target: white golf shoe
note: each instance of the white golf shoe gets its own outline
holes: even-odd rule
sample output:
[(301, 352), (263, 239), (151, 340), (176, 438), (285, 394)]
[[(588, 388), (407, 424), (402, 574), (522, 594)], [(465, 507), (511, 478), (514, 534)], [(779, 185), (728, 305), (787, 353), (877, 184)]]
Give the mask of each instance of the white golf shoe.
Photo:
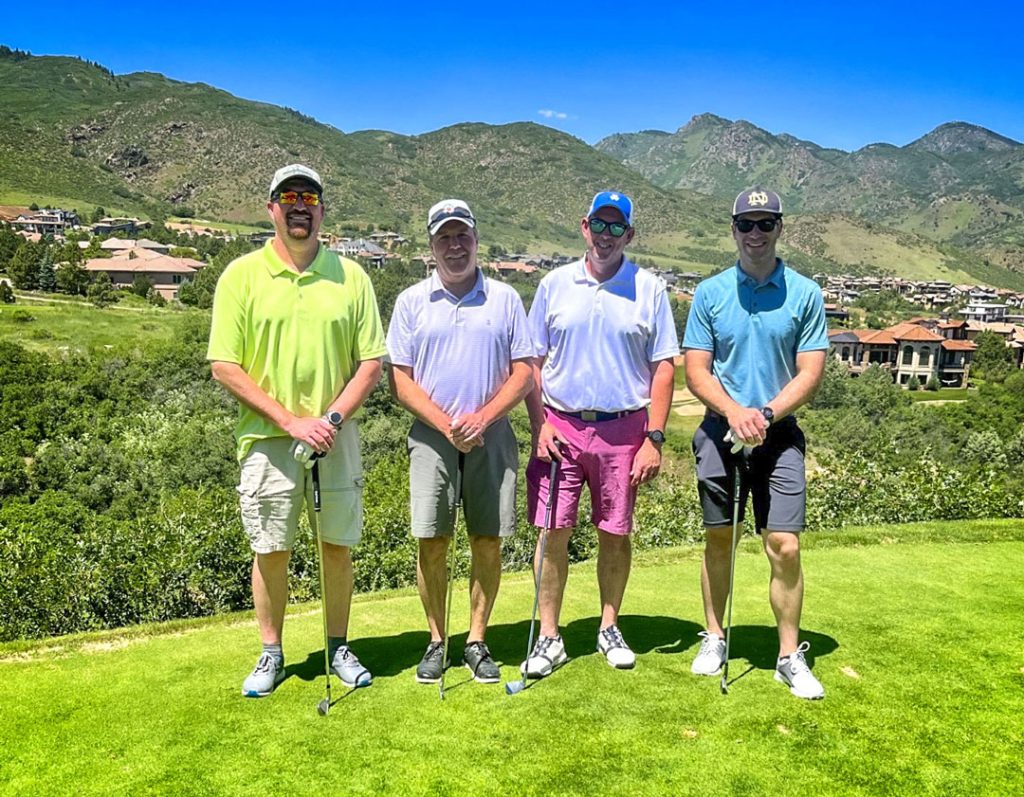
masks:
[(696, 675), (715, 676), (719, 674), (725, 661), (725, 641), (715, 633), (703, 631), (697, 635), (703, 638), (698, 652), (691, 666), (691, 672)]
[(774, 676), (775, 680), (788, 686), (794, 696), (804, 699), (822, 699), (825, 694), (825, 690), (813, 674), (806, 662), (804, 654), (809, 648), (809, 643), (805, 641), (789, 657), (779, 658)]
[(565, 662), (567, 658), (563, 641), (560, 635), (554, 637), (540, 636), (537, 641), (529, 657), (520, 667), (522, 674), (529, 678), (542, 678), (550, 675), (553, 670)]
[(636, 657), (623, 638), (617, 626), (613, 625), (600, 631), (597, 638), (597, 650), (604, 654), (609, 665), (618, 669), (629, 669), (635, 666)]

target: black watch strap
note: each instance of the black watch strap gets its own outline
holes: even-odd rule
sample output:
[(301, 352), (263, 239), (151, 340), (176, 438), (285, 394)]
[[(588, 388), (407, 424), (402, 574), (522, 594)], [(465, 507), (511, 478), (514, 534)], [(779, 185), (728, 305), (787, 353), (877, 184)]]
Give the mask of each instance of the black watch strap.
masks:
[(666, 438), (664, 432), (660, 430), (653, 430), (646, 433), (647, 438), (652, 442), (656, 444), (663, 444)]

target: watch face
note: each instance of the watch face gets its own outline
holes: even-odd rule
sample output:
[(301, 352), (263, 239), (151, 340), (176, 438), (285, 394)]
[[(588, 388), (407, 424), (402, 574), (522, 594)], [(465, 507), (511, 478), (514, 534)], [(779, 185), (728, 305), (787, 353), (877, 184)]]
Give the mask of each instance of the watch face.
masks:
[(648, 432), (647, 437), (653, 442), (659, 444), (665, 442), (665, 436), (663, 432), (659, 430)]
[(326, 418), (331, 425), (337, 428), (341, 426), (343, 422), (344, 418), (341, 412), (336, 411), (332, 411), (327, 414)]

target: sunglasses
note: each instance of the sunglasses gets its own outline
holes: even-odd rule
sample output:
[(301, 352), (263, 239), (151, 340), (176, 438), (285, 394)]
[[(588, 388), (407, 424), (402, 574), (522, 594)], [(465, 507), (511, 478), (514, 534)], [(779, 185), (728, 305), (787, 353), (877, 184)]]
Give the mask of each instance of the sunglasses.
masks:
[(629, 225), (619, 222), (608, 222), (596, 217), (592, 217), (587, 220), (590, 231), (595, 234), (601, 234), (607, 230), (612, 237), (616, 238), (620, 238), (630, 229)]
[(319, 205), (321, 198), (319, 194), (315, 192), (306, 192), (286, 191), (276, 193), (275, 198), (278, 203), (284, 205), (296, 205), (300, 196), (305, 206), (315, 206)]
[(767, 233), (773, 231), (781, 220), (774, 218), (767, 218), (758, 220), (742, 219), (735, 219), (734, 223), (737, 230), (742, 233), (748, 233), (752, 231), (755, 226), (761, 231)]
[(461, 208), (456, 207), (449, 210), (443, 210), (435, 214), (428, 222), (428, 228), (443, 220), (456, 219), (465, 219), (475, 223), (475, 218), (467, 211)]

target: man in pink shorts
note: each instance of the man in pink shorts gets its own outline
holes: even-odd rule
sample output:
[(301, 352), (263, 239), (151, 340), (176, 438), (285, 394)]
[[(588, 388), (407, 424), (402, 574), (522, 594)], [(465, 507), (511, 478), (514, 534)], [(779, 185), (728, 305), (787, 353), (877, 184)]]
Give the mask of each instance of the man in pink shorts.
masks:
[[(569, 538), (576, 524), (582, 485), (588, 484), (599, 541), (598, 568), (601, 614), (596, 646), (614, 668), (632, 668), (636, 658), (618, 629), (618, 615), (630, 571), (632, 516), (638, 486), (658, 475), (673, 389), (674, 359), (680, 351), (664, 282), (627, 259), (623, 252), (634, 236), (632, 201), (621, 192), (605, 191), (595, 196), (580, 228), (587, 246), (585, 258), (555, 270), (541, 281), (528, 318), (535, 348), (534, 389), (527, 399), (536, 452), (527, 469), (529, 515), (534, 524), (542, 527), (552, 487), (548, 482), (551, 458), (560, 460), (551, 530), (545, 547), (539, 601), (540, 637), (522, 668), (527, 677), (542, 678), (567, 659), (559, 631), (559, 617), (567, 576)], [(540, 544), (534, 566), (540, 567)]]

